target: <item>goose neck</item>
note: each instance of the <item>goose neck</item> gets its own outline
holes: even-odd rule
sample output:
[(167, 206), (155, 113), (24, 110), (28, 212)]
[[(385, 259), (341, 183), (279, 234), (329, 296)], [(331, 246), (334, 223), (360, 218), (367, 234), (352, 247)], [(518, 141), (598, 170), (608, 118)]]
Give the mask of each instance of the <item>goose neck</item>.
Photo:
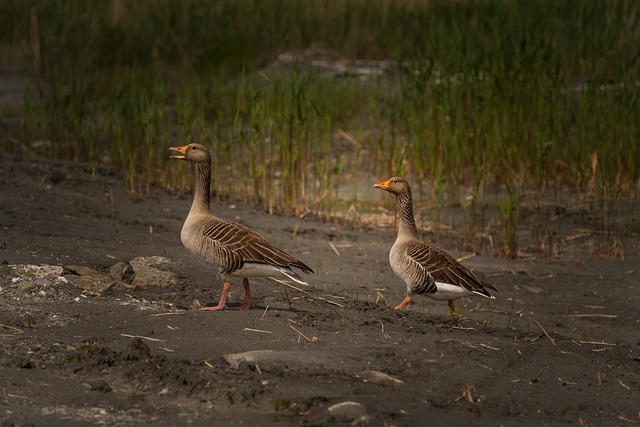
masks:
[(210, 196), (211, 174), (211, 168), (210, 164), (202, 163), (197, 163), (195, 169), (196, 172), (195, 181), (194, 199), (191, 207), (191, 211), (210, 212)]
[(413, 211), (413, 206), (411, 192), (409, 191), (397, 195), (397, 202), (400, 215), (400, 223), (398, 232), (398, 236), (407, 236), (418, 237), (417, 229), (415, 223)]

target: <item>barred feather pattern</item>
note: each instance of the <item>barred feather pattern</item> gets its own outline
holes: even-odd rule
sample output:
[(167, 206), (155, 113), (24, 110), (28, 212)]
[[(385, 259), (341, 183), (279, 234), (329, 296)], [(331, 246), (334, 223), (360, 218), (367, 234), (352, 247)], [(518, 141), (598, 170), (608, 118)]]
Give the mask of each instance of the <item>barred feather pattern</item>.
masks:
[(211, 218), (202, 228), (202, 235), (200, 253), (218, 266), (220, 274), (232, 274), (243, 266), (246, 261), (283, 267), (296, 267), (309, 274), (314, 271), (301, 261), (274, 246), (258, 233), (236, 222), (215, 218)]
[(408, 185), (405, 191), (396, 195), (400, 219), (400, 224), (398, 232), (398, 236), (402, 235), (415, 237), (417, 240), (418, 236), (417, 229), (415, 224), (411, 191)]

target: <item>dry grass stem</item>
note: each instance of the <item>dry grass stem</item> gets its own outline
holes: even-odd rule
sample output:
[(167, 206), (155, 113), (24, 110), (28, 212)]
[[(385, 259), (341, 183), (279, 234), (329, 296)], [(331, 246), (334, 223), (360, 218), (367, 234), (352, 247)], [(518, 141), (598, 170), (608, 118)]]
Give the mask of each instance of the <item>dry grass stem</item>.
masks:
[(291, 325), (287, 325), (297, 333), (304, 339), (308, 342), (310, 343), (315, 342), (317, 341), (317, 337), (313, 337), (312, 339), (309, 338), (297, 329)]
[(585, 341), (577, 341), (578, 343), (583, 344), (601, 345), (610, 346), (615, 346), (618, 344), (604, 342), (604, 341), (599, 342)]
[(476, 256), (475, 252), (470, 254), (466, 255), (459, 258), (457, 258), (457, 261), (461, 263)]
[(553, 345), (555, 347), (557, 346), (554, 340), (547, 332), (542, 326), (540, 323), (535, 320), (534, 321), (536, 324), (541, 330)]
[(477, 392), (476, 391), (475, 386), (471, 385), (467, 385), (465, 384), (462, 388), (461, 396), (456, 399), (455, 402), (456, 402), (464, 398), (465, 399), (471, 403), (476, 403), (476, 401), (473, 396), (473, 393)]
[(484, 347), (491, 350), (498, 351), (501, 349), (482, 343), (480, 343), (480, 346)]
[[(18, 328), (8, 325), (4, 324), (0, 324), (0, 328), (1, 327), (9, 329), (16, 331), (17, 334), (23, 333), (24, 331)], [(7, 335), (6, 336), (10, 336), (8, 335)], [(4, 336), (6, 335), (2, 335)]]
[(455, 325), (451, 327), (453, 328), (451, 329), (466, 330), (477, 330), (473, 327), (467, 327)]
[(344, 308), (344, 305), (324, 298), (313, 294), (287, 282), (283, 280), (277, 279), (279, 278), (270, 277), (270, 279), (280, 284), (284, 285), (300, 292), (304, 294), (311, 299), (314, 300), (318, 299), (328, 303), (329, 304)]
[(186, 311), (182, 310), (184, 311), (178, 311), (172, 312), (162, 313), (152, 314), (148, 316), (150, 317), (158, 317), (176, 315), (182, 315), (186, 314)]
[(622, 421), (632, 424), (640, 425), (640, 417), (636, 420), (631, 419), (621, 415), (617, 418), (620, 419)]
[(588, 318), (592, 317), (595, 318), (615, 318), (619, 317), (617, 315), (609, 314), (574, 314), (570, 315), (565, 315), (564, 317)]
[(120, 335), (123, 337), (130, 338), (137, 338), (150, 341), (157, 342), (165, 342), (163, 341), (165, 340), (148, 337), (137, 335), (133, 335), (121, 333)]
[(265, 333), (271, 334), (274, 332), (270, 331), (257, 329), (251, 328), (243, 328), (243, 330), (252, 332)]
[(616, 378), (616, 380), (620, 386), (622, 388), (626, 390), (631, 390), (631, 387), (630, 387), (624, 383), (618, 378)]
[(340, 253), (334, 244), (330, 241), (328, 242), (330, 246), (337, 256), (338, 256), (342, 255)]

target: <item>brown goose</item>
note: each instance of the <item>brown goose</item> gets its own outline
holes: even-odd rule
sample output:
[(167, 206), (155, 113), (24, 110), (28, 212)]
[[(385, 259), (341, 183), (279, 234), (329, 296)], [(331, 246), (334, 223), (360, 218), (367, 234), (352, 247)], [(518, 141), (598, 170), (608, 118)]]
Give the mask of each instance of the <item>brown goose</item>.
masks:
[(400, 177), (393, 177), (386, 181), (373, 186), (389, 192), (395, 195), (400, 213), (400, 223), (396, 240), (389, 253), (389, 260), (393, 271), (407, 284), (407, 297), (395, 308), (401, 310), (411, 301), (414, 294), (423, 294), (432, 299), (442, 301), (447, 300), (451, 313), (455, 317), (453, 300), (464, 296), (476, 294), (488, 298), (493, 298), (486, 289), (497, 291), (495, 287), (487, 283), (482, 282), (476, 275), (446, 252), (432, 243), (422, 241), (418, 236), (413, 213), (411, 190), (407, 181)]
[(245, 304), (232, 309), (248, 310), (252, 303), (248, 278), (257, 277), (284, 276), (300, 284), (307, 284), (291, 267), (295, 267), (307, 273), (313, 273), (313, 270), (301, 261), (270, 244), (265, 238), (250, 228), (232, 221), (222, 219), (213, 215), (210, 210), (211, 158), (207, 147), (193, 143), (182, 147), (170, 147), (170, 150), (180, 153), (169, 158), (190, 161), (195, 165), (196, 177), (194, 199), (187, 217), (181, 231), (181, 241), (185, 247), (215, 265), (224, 282), (222, 295), (217, 306), (201, 308), (204, 310), (218, 310), (227, 309), (226, 300), (230, 287), (230, 277), (242, 278), (245, 292)]

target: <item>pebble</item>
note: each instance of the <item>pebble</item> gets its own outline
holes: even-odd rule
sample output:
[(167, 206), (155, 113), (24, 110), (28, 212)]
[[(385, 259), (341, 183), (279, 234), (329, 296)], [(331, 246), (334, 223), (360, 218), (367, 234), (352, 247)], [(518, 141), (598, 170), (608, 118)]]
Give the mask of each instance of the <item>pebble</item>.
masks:
[(328, 408), (329, 414), (338, 420), (351, 423), (352, 425), (365, 424), (370, 420), (370, 416), (368, 415), (366, 407), (359, 403), (351, 401), (345, 401), (333, 405)]
[(23, 281), (18, 284), (18, 287), (21, 291), (26, 292), (35, 289), (36, 286), (34, 282), (30, 281)]
[(132, 283), (140, 287), (151, 286), (168, 287), (179, 283), (178, 275), (170, 271), (163, 270), (160, 268), (173, 263), (170, 259), (163, 257), (153, 256), (151, 257), (138, 257), (131, 260), (130, 264), (135, 274)]
[(401, 380), (385, 373), (380, 371), (370, 370), (361, 373), (358, 377), (364, 382), (374, 383), (379, 384), (401, 384), (405, 383)]
[(49, 286), (52, 284), (51, 280), (44, 278), (38, 278), (34, 280), (34, 284), (39, 287), (42, 287)]

